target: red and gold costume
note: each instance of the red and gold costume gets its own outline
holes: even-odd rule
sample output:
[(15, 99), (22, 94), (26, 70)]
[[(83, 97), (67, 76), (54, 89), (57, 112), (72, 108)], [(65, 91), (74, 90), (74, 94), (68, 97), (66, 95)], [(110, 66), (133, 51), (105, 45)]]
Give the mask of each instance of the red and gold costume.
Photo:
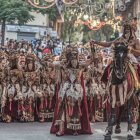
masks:
[(82, 69), (78, 60), (78, 53), (76, 49), (74, 48), (70, 48), (70, 50), (67, 50), (66, 55), (67, 61), (65, 65), (65, 61), (61, 61), (59, 65), (57, 64), (56, 68), (57, 67), (59, 67), (60, 73), (59, 78), (60, 78), (57, 86), (57, 90), (56, 92), (57, 98), (55, 111), (53, 123), (51, 129), (51, 133), (55, 133), (59, 136), (65, 134), (75, 134), (73, 135), (82, 134), (92, 134), (91, 130), (88, 115), (87, 101), (86, 98), (85, 87), (83, 77), (83, 73)]

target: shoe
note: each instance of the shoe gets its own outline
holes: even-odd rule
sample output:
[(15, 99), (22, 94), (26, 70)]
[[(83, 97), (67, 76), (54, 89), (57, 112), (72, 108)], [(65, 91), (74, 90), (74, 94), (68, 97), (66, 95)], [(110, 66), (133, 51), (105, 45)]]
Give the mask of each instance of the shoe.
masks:
[(121, 130), (120, 125), (116, 125), (115, 132), (116, 134), (120, 134), (121, 132)]
[(45, 122), (45, 120), (46, 119), (42, 118), (39, 120), (41, 123)]
[(56, 136), (63, 136), (64, 135), (64, 131), (58, 131), (56, 134)]
[(78, 132), (74, 132), (73, 134), (74, 136), (78, 136)]

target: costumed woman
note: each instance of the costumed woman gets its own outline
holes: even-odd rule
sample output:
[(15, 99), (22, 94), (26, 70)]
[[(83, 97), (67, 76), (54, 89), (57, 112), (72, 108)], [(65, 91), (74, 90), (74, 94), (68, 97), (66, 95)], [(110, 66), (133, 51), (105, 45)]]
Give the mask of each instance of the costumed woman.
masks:
[(61, 136), (65, 134), (71, 134), (75, 135), (82, 134), (92, 134), (89, 120), (88, 115), (88, 110), (86, 96), (84, 83), (83, 76), (83, 67), (87, 67), (90, 62), (80, 63), (79, 60), (78, 49), (75, 47), (70, 46), (66, 48), (66, 52), (64, 53), (65, 52), (62, 53), (63, 57), (64, 58), (60, 57), (61, 61), (54, 64), (53, 65), (49, 64), (48, 65), (54, 67), (59, 70), (58, 75), (59, 73), (58, 77), (56, 93), (57, 98), (54, 116), (53, 123), (51, 129), (51, 133), (55, 133), (57, 137), (58, 136)]
[[(38, 97), (37, 98), (37, 102), (36, 100), (37, 105), (39, 121), (41, 122), (48, 121), (52, 121), (53, 116), (54, 118), (54, 115), (55, 101), (56, 103), (55, 99), (56, 95), (55, 97), (55, 69), (50, 67), (46, 67), (44, 66), (41, 71), (41, 76), (40, 74), (41, 78), (40, 78), (41, 83), (42, 95)], [(51, 63), (53, 63), (53, 60), (52, 55), (46, 55), (48, 56), (43, 56), (42, 63), (42, 64), (46, 65), (44, 64), (48, 61)]]
[(40, 73), (39, 68), (35, 65), (36, 59), (35, 55), (33, 53), (29, 53), (28, 55), (27, 53), (26, 60), (25, 70), (24, 74), (25, 82), (23, 85), (23, 89), (22, 87), (23, 90), (22, 90), (24, 98), (24, 113), (23, 118), (22, 116), (23, 121), (32, 122), (39, 116), (36, 116), (35, 111), (35, 98), (37, 94), (37, 89), (38, 89), (40, 85), (39, 86), (40, 80)]

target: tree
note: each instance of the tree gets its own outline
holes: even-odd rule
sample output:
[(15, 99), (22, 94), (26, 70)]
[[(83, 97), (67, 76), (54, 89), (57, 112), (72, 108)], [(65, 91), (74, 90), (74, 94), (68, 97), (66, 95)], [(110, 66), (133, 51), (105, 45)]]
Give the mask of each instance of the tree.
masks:
[(21, 0), (0, 0), (0, 19), (2, 26), (1, 25), (2, 38), (1, 43), (2, 47), (4, 45), (5, 33), (5, 29), (6, 23), (16, 23), (16, 22), (20, 25), (21, 25), (33, 20), (34, 18), (30, 13), (31, 9), (25, 1)]
[(56, 7), (57, 6), (50, 7), (52, 8), (45, 9), (41, 9), (30, 6), (30, 8), (34, 11), (36, 11), (42, 14), (43, 15), (48, 14), (50, 20), (55, 20), (57, 16), (58, 11)]
[(64, 41), (68, 41), (69, 43), (73, 42), (77, 42), (78, 40), (78, 38), (76, 38), (76, 33), (81, 33), (82, 31), (83, 26), (82, 25), (78, 25), (77, 27), (76, 22), (80, 12), (79, 13), (79, 9), (69, 8), (65, 11), (64, 16), (64, 22), (62, 28), (62, 37)]

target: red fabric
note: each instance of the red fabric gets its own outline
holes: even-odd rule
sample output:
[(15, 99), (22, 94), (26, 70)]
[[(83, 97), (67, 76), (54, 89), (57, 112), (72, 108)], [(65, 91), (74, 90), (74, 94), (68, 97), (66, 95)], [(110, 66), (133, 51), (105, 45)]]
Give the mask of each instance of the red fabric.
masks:
[(48, 103), (46, 97), (45, 100), (45, 106), (47, 109)]
[(82, 115), (82, 114), (80, 106), (78, 106), (79, 108), (79, 113), (81, 117)]
[(50, 50), (47, 48), (43, 50), (43, 53), (50, 53)]
[(42, 100), (39, 108), (39, 109), (43, 109), (43, 103)]
[(17, 116), (17, 106), (14, 101), (15, 100), (9, 101), (9, 97), (7, 101), (6, 102), (6, 106), (2, 109), (4, 109), (4, 114), (7, 115), (11, 116), (12, 118), (16, 118)]
[(90, 101), (90, 113), (92, 113), (94, 102), (93, 97)]
[[(88, 113), (87, 102), (85, 89), (83, 77), (83, 73), (81, 79), (81, 84), (83, 88), (83, 102), (82, 106), (83, 104), (82, 109), (82, 114), (84, 114), (81, 119), (82, 128), (83, 132), (87, 132), (87, 134), (92, 134), (91, 127), (90, 128), (90, 123)], [(88, 123), (85, 123), (86, 122)]]
[(50, 131), (50, 133), (56, 133), (58, 131), (56, 127), (55, 126), (55, 121), (57, 117), (59, 110), (59, 103), (58, 94), (60, 87), (59, 83), (58, 85), (57, 83), (56, 92), (56, 103), (54, 111), (54, 116), (52, 124)]
[(128, 87), (131, 87), (131, 79), (132, 81), (131, 75), (132, 74), (128, 73)]
[(52, 99), (50, 99), (49, 108), (50, 110), (52, 106)]
[(73, 114), (73, 107), (71, 107), (71, 117)]

